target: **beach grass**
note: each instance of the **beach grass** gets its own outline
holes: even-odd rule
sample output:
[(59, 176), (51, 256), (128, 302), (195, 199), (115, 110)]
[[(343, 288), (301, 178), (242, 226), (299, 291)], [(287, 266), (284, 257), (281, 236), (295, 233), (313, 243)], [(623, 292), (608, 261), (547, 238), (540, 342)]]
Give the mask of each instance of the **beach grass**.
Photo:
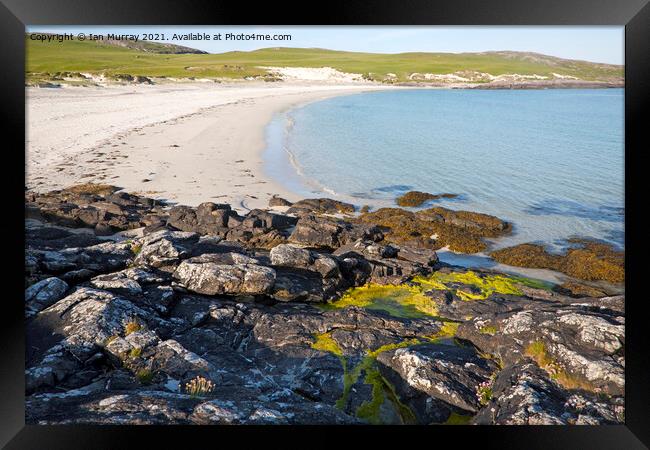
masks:
[(448, 74), (460, 71), (471, 71), (484, 72), (493, 75), (511, 74), (552, 76), (555, 72), (587, 80), (606, 80), (623, 76), (623, 67), (562, 59), (529, 53), (501, 52), (475, 53), (417, 53), (383, 54), (336, 51), (323, 49), (274, 47), (251, 51), (236, 51), (217, 54), (170, 54), (154, 53), (92, 41), (38, 42), (26, 37), (27, 73), (35, 77), (42, 73), (70, 72), (104, 73), (108, 75), (126, 74), (134, 76), (194, 78), (228, 78), (237, 79), (268, 74), (265, 66), (318, 68), (331, 67), (343, 72), (362, 74), (371, 79), (383, 80), (388, 77), (398, 81), (406, 81), (412, 73)]

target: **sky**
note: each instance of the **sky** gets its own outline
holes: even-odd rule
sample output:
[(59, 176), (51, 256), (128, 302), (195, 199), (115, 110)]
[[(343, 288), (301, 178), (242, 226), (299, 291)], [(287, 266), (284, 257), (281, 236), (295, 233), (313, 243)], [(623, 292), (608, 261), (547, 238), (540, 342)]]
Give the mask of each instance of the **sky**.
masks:
[[(80, 33), (105, 34), (109, 33), (126, 34), (163, 33), (165, 38), (158, 41), (183, 45), (213, 53), (218, 53), (236, 50), (245, 51), (268, 47), (297, 47), (381, 53), (420, 52), (477, 52), (503, 50), (535, 52), (564, 58), (614, 64), (624, 64), (624, 27), (619, 26), (371, 26), (123, 26), (39, 26), (27, 28), (29, 32)], [(275, 41), (245, 40), (225, 40), (226, 33), (239, 34), (291, 34), (291, 40)], [(171, 39), (173, 34), (204, 33), (214, 35), (220, 32), (224, 37), (219, 41), (184, 41)]]

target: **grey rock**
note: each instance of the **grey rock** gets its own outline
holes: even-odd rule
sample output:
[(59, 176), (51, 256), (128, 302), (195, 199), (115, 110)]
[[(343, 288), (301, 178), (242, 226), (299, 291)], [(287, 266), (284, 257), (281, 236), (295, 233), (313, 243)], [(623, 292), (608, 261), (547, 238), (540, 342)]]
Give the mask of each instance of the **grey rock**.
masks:
[(206, 255), (183, 261), (175, 270), (174, 277), (189, 290), (196, 293), (209, 295), (222, 294), (234, 295), (249, 294), (255, 295), (268, 293), (274, 285), (276, 274), (272, 268), (259, 265), (256, 260), (237, 253), (229, 253), (222, 255)]
[(532, 363), (520, 363), (506, 368), (498, 374), (492, 388), (492, 399), (471, 421), (476, 424), (535, 425), (598, 424), (613, 424), (621, 421), (622, 405), (620, 397), (605, 401), (589, 394), (570, 394), (549, 380), (544, 372)]
[(199, 236), (197, 233), (162, 230), (148, 235), (139, 242), (141, 249), (133, 261), (137, 265), (144, 265), (154, 267), (159, 267), (174, 264), (182, 259), (190, 256), (192, 246), (199, 241)]
[[(427, 421), (427, 397), (432, 398), (434, 403), (445, 402), (449, 411), (459, 410), (471, 413), (477, 412), (480, 407), (476, 394), (480, 384), (486, 382), (497, 369), (496, 364), (492, 361), (479, 357), (473, 348), (447, 343), (432, 343), (400, 348), (382, 353), (377, 357), (381, 373), (395, 384), (396, 392), (405, 403), (410, 404), (421, 420)], [(435, 416), (429, 419), (435, 421)]]
[(40, 281), (29, 287), (25, 292), (26, 314), (29, 317), (52, 305), (62, 298), (69, 287), (66, 282), (55, 277), (51, 277)]

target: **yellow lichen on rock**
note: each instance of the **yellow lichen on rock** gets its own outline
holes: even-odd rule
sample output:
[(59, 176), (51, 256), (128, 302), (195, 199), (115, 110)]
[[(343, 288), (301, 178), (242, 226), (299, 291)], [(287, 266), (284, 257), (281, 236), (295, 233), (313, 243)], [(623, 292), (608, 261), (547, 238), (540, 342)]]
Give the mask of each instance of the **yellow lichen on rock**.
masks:
[(326, 309), (333, 308), (342, 308), (354, 306), (358, 307), (385, 311), (394, 317), (415, 318), (430, 316), (437, 316), (438, 311), (434, 302), (424, 294), (420, 286), (408, 285), (385, 285), (370, 284), (348, 290), (338, 301), (322, 306)]
[(343, 354), (342, 350), (338, 344), (331, 336), (331, 332), (328, 332), (316, 335), (315, 336), (316, 341), (310, 345), (314, 349), (328, 352), (338, 356), (342, 356)]
[[(465, 272), (456, 272), (446, 273), (436, 272), (428, 277), (416, 277), (412, 280), (426, 289), (440, 289), (445, 290), (452, 289), (462, 300), (483, 300), (495, 293), (503, 294), (522, 295), (521, 291), (517, 286), (517, 281), (501, 275), (479, 275), (472, 271)], [(448, 285), (454, 283), (459, 283), (479, 289), (480, 293), (471, 293)]]

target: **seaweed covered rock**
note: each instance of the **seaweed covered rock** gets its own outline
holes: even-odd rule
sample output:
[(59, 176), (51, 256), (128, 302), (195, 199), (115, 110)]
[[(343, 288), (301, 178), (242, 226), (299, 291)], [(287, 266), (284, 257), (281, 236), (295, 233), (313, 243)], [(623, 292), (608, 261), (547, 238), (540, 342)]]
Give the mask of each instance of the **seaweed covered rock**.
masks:
[(564, 254), (553, 254), (548, 252), (544, 246), (536, 244), (522, 244), (512, 247), (502, 249), (491, 252), (490, 256), (499, 262), (513, 266), (552, 269), (582, 280), (603, 280), (615, 283), (622, 283), (624, 279), (624, 252), (616, 250), (610, 245), (595, 241), (582, 239), (573, 239), (568, 242), (574, 246), (567, 249)]
[(396, 199), (397, 205), (403, 207), (418, 207), (427, 202), (431, 200), (435, 200), (444, 198), (448, 199), (457, 197), (457, 194), (450, 194), (446, 193), (440, 194), (432, 194), (424, 192), (418, 191), (409, 191), (404, 194)]
[(349, 214), (354, 213), (355, 209), (354, 205), (339, 201), (326, 198), (317, 198), (313, 199), (306, 199), (293, 203), (287, 211), (288, 214), (295, 214), (299, 216), (311, 214)]
[(511, 233), (511, 225), (493, 216), (465, 211), (454, 211), (443, 208), (432, 208), (416, 212), (409, 211), (397, 208), (382, 208), (376, 211), (360, 215), (358, 220), (363, 223), (378, 225), (384, 232), (388, 241), (413, 247), (423, 247), (433, 249), (438, 249), (447, 246), (454, 251), (469, 253), (475, 253), (487, 249), (487, 244), (483, 241), (483, 237), (494, 237)]

